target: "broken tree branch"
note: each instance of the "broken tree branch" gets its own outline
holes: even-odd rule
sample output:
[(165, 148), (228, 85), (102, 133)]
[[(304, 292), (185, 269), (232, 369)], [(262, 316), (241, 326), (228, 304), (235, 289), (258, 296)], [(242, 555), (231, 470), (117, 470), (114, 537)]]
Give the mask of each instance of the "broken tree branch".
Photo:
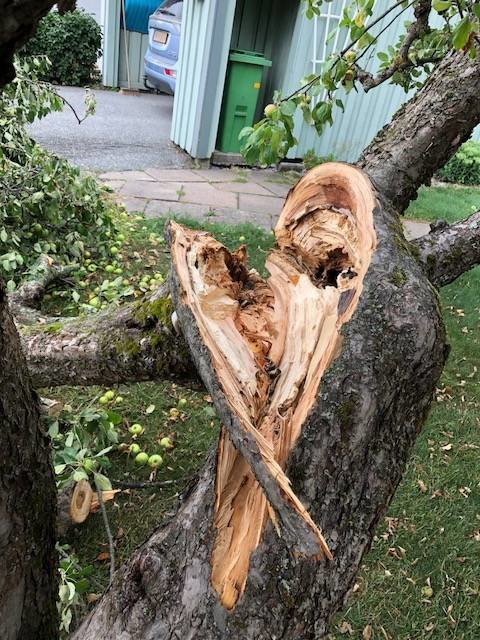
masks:
[(260, 542), (266, 522), (271, 520), (290, 550), (297, 555), (317, 558), (323, 556), (332, 557), (324, 539), (305, 508), (292, 490), (283, 469), (316, 395), (323, 373), (338, 353), (341, 345), (340, 327), (351, 318), (357, 304), (376, 241), (372, 215), (375, 199), (371, 185), (362, 172), (345, 164), (331, 163), (313, 169), (291, 190), (275, 230), (277, 247), (267, 258), (266, 266), (271, 275), (266, 281), (246, 269), (246, 257), (242, 248), (232, 255), (207, 233), (191, 231), (171, 221), (167, 230), (172, 256), (172, 293), (176, 310), (196, 366), (212, 398), (224, 426), (217, 454), (216, 502), (214, 524), (217, 532), (212, 555), (212, 584), (225, 608), (232, 609), (243, 592), (251, 554)]
[(41, 324), (18, 326), (30, 374), (36, 388), (69, 385), (107, 385), (151, 380), (168, 379), (190, 385), (198, 385), (198, 378), (182, 337), (175, 330), (171, 321), (173, 309), (171, 301), (163, 287), (149, 297), (139, 301), (111, 307), (99, 313), (75, 318), (48, 318)]
[(480, 210), (465, 219), (450, 225), (446, 223), (433, 225), (431, 232), (417, 239), (412, 243), (418, 252), (418, 258), (425, 270), (429, 279), (435, 286), (440, 287), (447, 285), (464, 273), (480, 263)]
[(10, 308), (17, 322), (25, 325), (37, 323), (42, 315), (38, 311), (39, 305), (50, 287), (61, 281), (65, 281), (74, 271), (78, 265), (61, 266), (55, 263), (48, 255), (42, 254), (31, 270), (31, 279), (26, 281), (14, 292), (9, 295), (8, 300)]
[[(127, 640), (152, 636), (168, 640), (193, 634), (206, 640), (233, 638), (264, 640), (273, 637), (320, 638), (326, 636), (329, 620), (353, 584), (364, 552), (404, 471), (406, 460), (428, 409), (445, 357), (445, 337), (435, 293), (404, 241), (395, 234), (402, 233), (394, 212), (359, 171), (361, 189), (351, 188), (344, 175), (358, 171), (350, 166), (323, 164), (320, 171), (331, 171), (328, 182), (304, 180), (304, 189), (295, 190), (287, 203), (277, 248), (269, 257), (270, 278), (266, 283), (245, 268), (242, 252), (230, 254), (199, 231), (180, 232), (172, 257), (184, 295), (176, 304), (192, 307), (191, 316), (179, 314), (180, 324), (196, 325), (202, 344), (186, 336), (206, 385), (216, 376), (216, 406), (224, 419), (235, 413), (238, 424), (228, 424), (218, 449), (216, 482), (210, 459), (197, 482), (185, 496), (175, 518), (167, 520), (116, 574), (112, 585), (73, 637), (85, 640), (112, 640), (121, 634)], [(313, 561), (295, 558), (288, 540), (276, 534), (275, 519), (282, 533), (282, 519), (269, 504), (242, 449), (258, 442), (255, 431), (236, 450), (229, 435), (237, 428), (248, 433), (248, 420), (273, 449), (275, 460), (292, 483), (292, 490), (325, 537), (334, 559)], [(370, 237), (368, 211), (373, 217), (377, 244), (371, 256), (360, 239)], [(342, 325), (339, 315), (352, 313)]]

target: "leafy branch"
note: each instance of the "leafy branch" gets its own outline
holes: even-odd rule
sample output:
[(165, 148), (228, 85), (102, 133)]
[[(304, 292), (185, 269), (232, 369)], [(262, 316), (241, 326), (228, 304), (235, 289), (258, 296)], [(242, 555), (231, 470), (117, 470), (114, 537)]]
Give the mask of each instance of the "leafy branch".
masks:
[[(388, 81), (401, 87), (406, 91), (422, 86), (433, 65), (444, 57), (449, 50), (463, 51), (474, 59), (477, 55), (478, 35), (480, 31), (480, 3), (467, 0), (400, 0), (384, 11), (366, 26), (366, 22), (372, 16), (378, 0), (352, 0), (351, 4), (345, 9), (336, 29), (347, 29), (351, 40), (340, 52), (335, 52), (324, 62), (321, 74), (313, 73), (303, 78), (298, 89), (285, 97), (276, 91), (272, 103), (265, 108), (265, 117), (252, 127), (245, 127), (240, 134), (243, 155), (250, 164), (258, 163), (262, 166), (273, 164), (283, 159), (297, 143), (294, 133), (296, 111), (300, 110), (306, 123), (314, 127), (318, 135), (322, 134), (325, 126), (333, 124), (333, 112), (335, 107), (344, 108), (343, 101), (337, 96), (340, 90), (347, 94), (359, 84), (366, 92)], [(359, 61), (372, 51), (381, 36), (408, 10), (413, 7), (414, 11), (413, 20), (405, 23), (405, 31), (395, 45), (388, 45), (387, 50), (378, 52), (379, 68), (376, 74), (360, 66)], [(324, 0), (305, 0), (307, 17), (321, 16), (321, 10)], [(432, 29), (429, 22), (432, 9), (443, 19), (443, 27)], [(393, 13), (393, 17), (380, 30), (375, 36), (370, 31)]]

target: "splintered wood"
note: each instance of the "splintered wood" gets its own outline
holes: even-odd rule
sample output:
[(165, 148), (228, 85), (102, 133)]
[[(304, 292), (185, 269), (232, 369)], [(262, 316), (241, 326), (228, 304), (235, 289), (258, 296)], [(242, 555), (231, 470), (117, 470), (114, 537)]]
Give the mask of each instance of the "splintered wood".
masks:
[(327, 163), (308, 172), (290, 192), (275, 230), (276, 247), (268, 256), (266, 267), (270, 275), (266, 281), (248, 268), (244, 248), (231, 253), (207, 233), (189, 230), (171, 221), (168, 231), (172, 255), (172, 293), (182, 328), (200, 374), (213, 399), (223, 425), (218, 448), (211, 582), (223, 606), (232, 610), (245, 588), (251, 554), (259, 544), (266, 523), (270, 520), (295, 555), (317, 558), (332, 557), (323, 535), (293, 491), (284, 470), (289, 454), (315, 401), (322, 376), (341, 349), (341, 326), (351, 318), (361, 294), (363, 281), (376, 245), (373, 217), (375, 199), (370, 182), (360, 170), (345, 164)]

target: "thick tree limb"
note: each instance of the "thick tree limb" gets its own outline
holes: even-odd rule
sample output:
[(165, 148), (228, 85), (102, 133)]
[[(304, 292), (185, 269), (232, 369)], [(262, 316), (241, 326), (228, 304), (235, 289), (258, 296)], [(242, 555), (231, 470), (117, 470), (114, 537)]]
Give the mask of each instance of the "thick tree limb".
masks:
[(436, 287), (441, 287), (450, 283), (467, 271), (480, 263), (480, 210), (469, 217), (454, 224), (432, 225), (432, 232), (416, 240), (412, 243), (418, 252), (418, 258), (423, 265), (429, 279)]
[(182, 327), (198, 370), (213, 399), (225, 429), (221, 436), (217, 459), (216, 501), (214, 525), (217, 531), (212, 557), (212, 583), (223, 605), (229, 609), (233, 608), (244, 589), (250, 556), (260, 541), (266, 520), (271, 518), (291, 552), (307, 557), (331, 556), (323, 537), (300, 501), (293, 492), (283, 470), (289, 452), (300, 435), (303, 422), (314, 399), (323, 374), (340, 349), (339, 328), (351, 318), (362, 290), (362, 282), (376, 244), (372, 215), (375, 202), (371, 185), (361, 172), (347, 165), (338, 163), (320, 166), (308, 173), (291, 191), (275, 230), (278, 246), (267, 258), (268, 281), (247, 272), (243, 251), (231, 255), (207, 233), (190, 231), (173, 222), (168, 227), (172, 256), (172, 294)]
[(49, 287), (67, 278), (75, 270), (76, 266), (59, 266), (47, 255), (42, 255), (32, 269), (32, 279), (25, 281), (16, 291), (9, 295), (8, 301), (12, 312), (17, 322), (23, 324), (33, 324), (37, 322), (41, 319), (41, 315), (38, 311), (38, 308)]
[(0, 58), (1, 62), (0, 69), (0, 88), (14, 78), (14, 71), (12, 62), (14, 53), (23, 45), (32, 34), (41, 18), (46, 14), (55, 3), (55, 0), (0, 0)]
[(68, 276), (75, 267), (60, 267), (48, 255), (42, 255), (32, 271), (33, 278), (25, 283), (9, 296), (9, 304), (21, 336), (30, 374), (36, 387), (71, 385), (106, 385), (148, 380), (169, 379), (198, 383), (198, 379), (182, 339), (172, 325), (171, 320), (173, 308), (169, 299), (168, 287), (162, 286), (146, 299), (118, 307), (113, 305), (105, 311), (94, 315), (75, 318), (46, 317), (37, 309), (49, 287)]
[(451, 52), (437, 65), (424, 86), (410, 101), (399, 110), (390, 123), (383, 128), (361, 155), (358, 163), (369, 175), (377, 188), (401, 214), (415, 197), (418, 189), (422, 184), (427, 184), (435, 173), (470, 135), (480, 119), (480, 101), (477, 96), (480, 83), (480, 58), (473, 60), (462, 52)]
[(91, 316), (75, 318), (49, 318), (46, 323), (19, 327), (24, 351), (27, 357), (28, 368), (35, 387), (71, 385), (107, 385), (158, 379), (168, 379), (189, 383), (198, 383), (198, 378), (182, 337), (177, 334), (171, 323), (172, 303), (161, 288), (157, 293), (145, 300), (124, 304), (119, 307), (112, 305), (109, 309)]

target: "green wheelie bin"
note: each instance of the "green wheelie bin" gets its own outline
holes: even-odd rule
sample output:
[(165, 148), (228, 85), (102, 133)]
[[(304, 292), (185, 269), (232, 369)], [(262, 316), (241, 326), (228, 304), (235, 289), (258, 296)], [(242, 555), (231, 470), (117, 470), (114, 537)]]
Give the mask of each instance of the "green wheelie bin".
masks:
[(244, 127), (253, 125), (260, 90), (262, 86), (262, 80), (265, 68), (271, 67), (272, 63), (261, 55), (253, 52), (232, 50), (229, 56), (229, 63), (223, 101), (217, 147), (222, 152), (239, 153), (241, 145), (237, 137)]

